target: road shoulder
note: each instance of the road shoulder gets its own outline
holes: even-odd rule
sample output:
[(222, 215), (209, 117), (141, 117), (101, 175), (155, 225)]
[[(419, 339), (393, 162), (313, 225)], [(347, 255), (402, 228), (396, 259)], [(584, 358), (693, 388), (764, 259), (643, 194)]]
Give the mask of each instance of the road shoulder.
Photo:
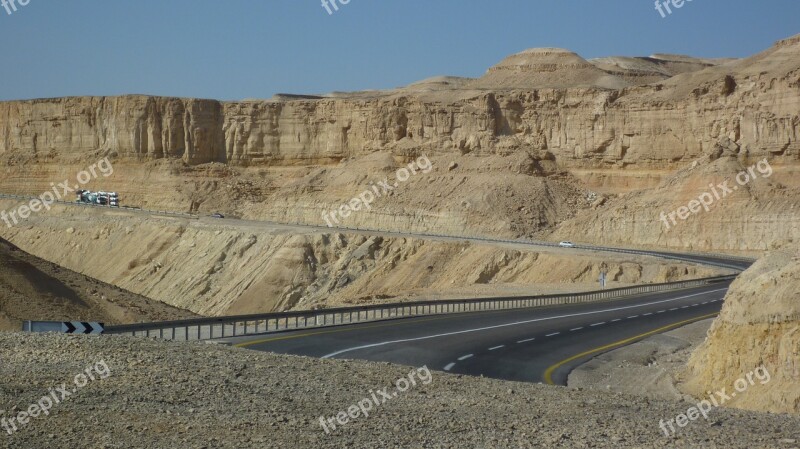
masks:
[(598, 390), (637, 395), (655, 399), (676, 400), (692, 399), (680, 391), (679, 387), (686, 364), (692, 352), (703, 342), (714, 319), (706, 319), (663, 334), (656, 335), (631, 345), (602, 354), (573, 370), (568, 377), (568, 386), (575, 389)]

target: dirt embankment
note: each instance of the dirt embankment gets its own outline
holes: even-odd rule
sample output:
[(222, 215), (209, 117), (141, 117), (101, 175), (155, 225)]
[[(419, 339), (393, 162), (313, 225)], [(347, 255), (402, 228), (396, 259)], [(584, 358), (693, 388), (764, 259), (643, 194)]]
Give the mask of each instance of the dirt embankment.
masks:
[(27, 225), (3, 230), (1, 234), (32, 254), (142, 295), (204, 315), (241, 314), (431, 298), (540, 294), (567, 289), (596, 290), (600, 268), (606, 266), (611, 287), (638, 283), (661, 282), (716, 275), (719, 270), (634, 256), (589, 255), (567, 250), (540, 252), (461, 242), (349, 234), (236, 221), (171, 219), (94, 209), (60, 207), (31, 218)]
[(739, 251), (752, 255), (760, 255), (787, 242), (800, 241), (800, 189), (797, 165), (783, 163), (777, 158), (752, 159), (743, 148), (730, 140), (709, 150), (708, 154), (694, 161), (667, 178), (656, 187), (609, 198), (602, 206), (592, 210), (584, 210), (557, 226), (554, 238), (582, 240), (589, 236), (602, 235), (605, 243), (612, 245), (625, 245), (634, 244), (664, 248), (687, 249), (695, 251)]
[(671, 401), (680, 400), (696, 402), (691, 396), (681, 391), (679, 384), (688, 359), (693, 351), (702, 343), (713, 320), (703, 320), (663, 334), (652, 336), (642, 341), (599, 355), (571, 372), (568, 381), (569, 387), (573, 388), (615, 392)]
[(4, 240), (0, 240), (0, 331), (20, 331), (23, 320), (72, 320), (104, 322), (108, 324), (131, 323), (141, 321), (155, 321), (190, 318), (196, 314), (155, 301), (42, 260), (24, 252)]

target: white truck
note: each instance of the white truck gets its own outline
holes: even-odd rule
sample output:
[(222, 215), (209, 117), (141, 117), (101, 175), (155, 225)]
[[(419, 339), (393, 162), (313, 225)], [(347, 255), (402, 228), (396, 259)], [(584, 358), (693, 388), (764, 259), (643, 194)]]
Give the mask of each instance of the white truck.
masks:
[(96, 192), (92, 192), (88, 190), (76, 190), (77, 202), (90, 204), (103, 205), (114, 207), (119, 207), (119, 196), (117, 192), (108, 192), (102, 191)]

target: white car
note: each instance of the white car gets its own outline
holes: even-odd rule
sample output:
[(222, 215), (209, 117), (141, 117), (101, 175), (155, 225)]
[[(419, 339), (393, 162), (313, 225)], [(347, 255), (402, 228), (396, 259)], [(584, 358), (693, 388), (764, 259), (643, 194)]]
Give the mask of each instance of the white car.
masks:
[(559, 243), (559, 246), (563, 248), (574, 248), (576, 245), (573, 243), (569, 241), (563, 241)]

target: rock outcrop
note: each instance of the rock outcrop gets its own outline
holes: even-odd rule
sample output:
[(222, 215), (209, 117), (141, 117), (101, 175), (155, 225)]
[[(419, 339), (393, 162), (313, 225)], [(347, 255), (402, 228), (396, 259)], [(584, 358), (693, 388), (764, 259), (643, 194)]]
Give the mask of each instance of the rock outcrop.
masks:
[[(0, 153), (17, 157), (62, 158), (96, 152), (136, 159), (174, 158), (190, 164), (221, 162), (238, 165), (306, 164), (332, 162), (385, 148), (399, 155), (429, 151), (444, 151), (472, 138), (485, 153), (533, 149), (550, 151), (561, 166), (569, 168), (644, 168), (673, 169), (677, 164), (697, 157), (724, 137), (731, 137), (750, 157), (771, 156), (797, 161), (800, 96), (800, 43), (793, 37), (752, 58), (720, 65), (708, 61), (650, 58), (633, 67), (619, 58), (592, 63), (569, 51), (554, 49), (533, 49), (510, 57), (475, 81), (443, 77), (412, 89), (317, 99), (286, 97), (280, 100), (230, 102), (141, 96), (61, 98), (0, 103)], [(672, 77), (660, 83), (636, 86), (623, 80), (643, 73), (653, 79), (654, 73)], [(625, 73), (622, 78), (600, 68), (612, 66)]]
[[(688, 380), (684, 388), (697, 397), (706, 397), (709, 391), (715, 392), (724, 389), (737, 394), (726, 405), (742, 408), (780, 413), (800, 413), (800, 292), (800, 253), (795, 246), (774, 252), (759, 261), (736, 280), (727, 294), (721, 314), (715, 321), (704, 344), (693, 354), (688, 367)], [(760, 377), (751, 382), (747, 379), (747, 374), (759, 368)], [(743, 389), (742, 378), (746, 380), (748, 387)], [(739, 380), (739, 391), (734, 385)]]
[(0, 151), (11, 156), (42, 159), (68, 160), (101, 152), (115, 157), (139, 160), (165, 158), (182, 160), (189, 164), (225, 161), (222, 104), (216, 101), (138, 96), (119, 97), (82, 97), (6, 102), (0, 103)]

